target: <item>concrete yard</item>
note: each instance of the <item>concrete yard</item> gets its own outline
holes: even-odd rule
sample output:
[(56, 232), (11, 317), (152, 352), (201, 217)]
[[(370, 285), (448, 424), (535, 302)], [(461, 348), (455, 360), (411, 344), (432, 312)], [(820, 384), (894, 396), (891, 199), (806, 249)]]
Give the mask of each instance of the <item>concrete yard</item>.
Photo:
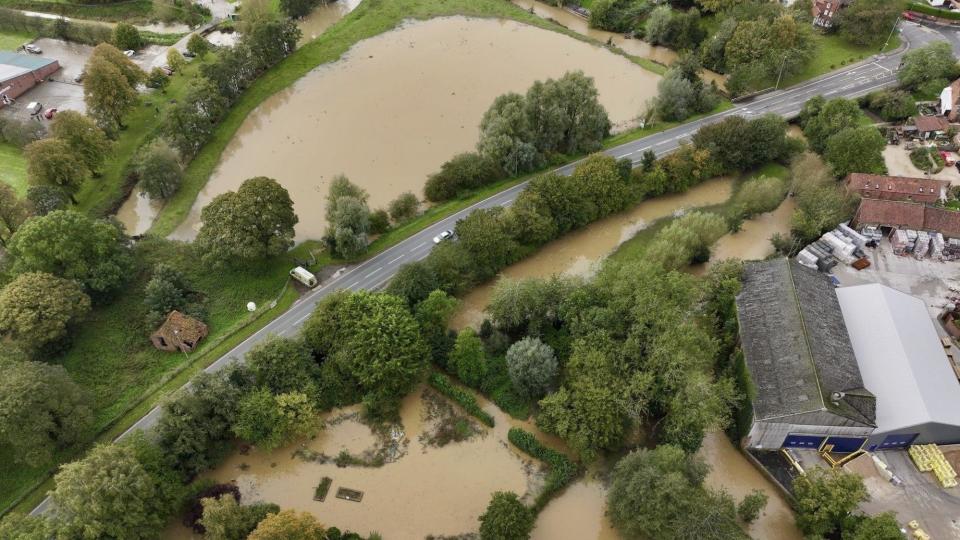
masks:
[[(909, 152), (904, 145), (887, 145), (883, 152), (884, 160), (890, 175), (922, 178), (927, 176), (925, 172), (914, 166), (909, 157)], [(947, 165), (939, 172), (930, 176), (930, 178), (950, 181), (951, 185), (957, 186), (960, 185), (960, 173), (955, 166)]]

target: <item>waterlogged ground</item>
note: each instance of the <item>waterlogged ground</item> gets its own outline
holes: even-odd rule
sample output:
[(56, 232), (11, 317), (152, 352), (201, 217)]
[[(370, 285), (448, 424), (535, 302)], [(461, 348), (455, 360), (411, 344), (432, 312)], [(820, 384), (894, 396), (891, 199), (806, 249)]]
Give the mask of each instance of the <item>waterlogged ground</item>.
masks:
[(382, 207), (405, 190), (421, 194), (426, 176), (455, 154), (473, 149), (478, 137), (478, 122), (495, 97), (509, 91), (524, 92), (534, 81), (562, 76), (565, 72), (580, 69), (595, 79), (599, 95), (613, 122), (625, 127), (640, 114), (647, 100), (655, 95), (659, 76), (608, 50), (550, 31), (507, 20), (448, 17), (404, 24), (401, 28), (358, 43), (340, 61), (319, 67), (286, 90), (271, 97), (250, 114), (224, 152), (221, 161), (185, 221), (172, 236), (190, 240), (197, 232), (200, 209), (219, 193), (237, 188), (243, 180), (260, 174), (276, 178), (290, 191), (298, 215), (297, 240), (320, 237), (325, 229), (323, 202), (331, 179), (342, 172), (369, 192), (371, 208)]
[[(332, 422), (312, 440), (268, 453), (252, 450), (245, 455), (236, 453), (217, 469), (204, 476), (220, 482), (237, 482), (244, 502), (269, 501), (286, 508), (310, 511), (322, 522), (366, 534), (377, 530), (390, 539), (421, 539), (430, 534), (454, 535), (476, 531), (492, 491), (511, 491), (521, 494), (534, 494), (542, 484), (543, 474), (540, 463), (517, 451), (507, 441), (507, 432), (513, 425), (536, 431), (532, 425), (511, 419), (490, 403), (482, 401), (482, 407), (495, 417), (496, 428), (489, 429), (466, 417), (477, 433), (467, 440), (437, 447), (430, 442), (442, 417), (429, 404), (437, 398), (424, 399), (424, 387), (420, 387), (403, 401), (401, 412), (402, 426), (383, 435), (374, 433), (359, 421), (356, 407), (325, 414), (324, 419)], [(356, 457), (383, 449), (388, 462), (381, 467), (339, 467), (331, 462), (321, 464), (320, 454), (333, 458), (344, 449)], [(314, 490), (324, 476), (332, 477), (333, 482), (325, 502), (313, 501)], [(363, 500), (358, 503), (335, 498), (336, 490), (342, 487), (363, 491)], [(165, 537), (172, 540), (194, 538), (191, 532), (178, 524), (167, 531)], [(537, 436), (552, 446), (564, 449), (559, 440), (537, 432)], [(306, 450), (313, 460), (293, 455), (299, 450)], [(595, 517), (602, 520), (601, 511)]]
[[(573, 275), (585, 277), (591, 276), (600, 262), (620, 245), (657, 220), (693, 208), (718, 204), (727, 200), (732, 193), (733, 181), (727, 177), (707, 181), (692, 188), (684, 193), (664, 196), (644, 201), (632, 209), (595, 222), (580, 230), (567, 235), (548, 244), (529, 257), (503, 270), (500, 276), (515, 279), (534, 277), (548, 277), (555, 274)], [(496, 282), (492, 281), (475, 288), (462, 299), (461, 304), (450, 325), (458, 330), (468, 325), (478, 327), (484, 317), (483, 311), (489, 302)]]

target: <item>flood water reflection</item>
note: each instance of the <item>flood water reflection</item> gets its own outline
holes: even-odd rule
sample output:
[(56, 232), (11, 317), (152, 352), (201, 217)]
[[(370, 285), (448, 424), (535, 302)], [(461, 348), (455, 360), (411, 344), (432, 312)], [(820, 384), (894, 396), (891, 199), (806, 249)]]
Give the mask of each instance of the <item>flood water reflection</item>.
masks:
[(562, 76), (565, 72), (579, 69), (595, 79), (601, 101), (613, 121), (625, 126), (640, 114), (647, 100), (655, 94), (658, 76), (605, 49), (558, 33), (507, 20), (446, 17), (403, 24), (401, 28), (358, 43), (340, 61), (319, 67), (288, 88), (271, 97), (249, 115), (221, 157), (221, 161), (195, 203), (187, 220), (174, 232), (174, 238), (191, 239), (196, 233), (200, 209), (219, 193), (236, 189), (244, 179), (260, 175), (274, 177), (290, 191), (298, 216), (297, 239), (320, 238), (325, 228), (323, 202), (330, 180), (341, 172), (370, 193), (370, 207), (382, 207), (405, 190), (420, 194), (427, 175), (456, 153), (472, 150), (478, 138), (478, 122), (495, 97), (509, 91), (524, 92), (534, 81)]

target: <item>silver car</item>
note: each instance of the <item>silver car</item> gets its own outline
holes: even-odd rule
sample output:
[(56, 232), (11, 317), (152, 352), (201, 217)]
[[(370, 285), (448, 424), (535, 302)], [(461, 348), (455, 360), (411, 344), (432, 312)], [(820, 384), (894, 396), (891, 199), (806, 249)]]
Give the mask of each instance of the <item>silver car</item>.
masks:
[(437, 244), (450, 239), (454, 236), (453, 230), (445, 230), (438, 235), (433, 238), (433, 243)]

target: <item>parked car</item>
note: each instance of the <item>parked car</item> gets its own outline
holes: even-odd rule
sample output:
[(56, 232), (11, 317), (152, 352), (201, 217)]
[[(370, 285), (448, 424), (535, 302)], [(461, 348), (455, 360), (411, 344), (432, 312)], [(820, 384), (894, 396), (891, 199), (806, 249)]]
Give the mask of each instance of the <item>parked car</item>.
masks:
[(909, 11), (903, 11), (902, 16), (905, 20), (912, 21), (917, 21), (918, 17), (916, 15)]
[(450, 239), (454, 236), (453, 230), (445, 230), (438, 235), (433, 238), (433, 243), (437, 244)]
[(26, 108), (27, 112), (31, 115), (35, 115), (40, 113), (43, 107), (42, 103), (36, 102), (30, 102)]
[(133, 50), (125, 50), (123, 53), (125, 56), (129, 58), (134, 56), (135, 55), (135, 51)]
[(184, 50), (182, 53), (182, 55), (186, 58), (191, 58), (191, 59), (195, 57), (195, 53), (192, 53), (194, 52), (188, 50)]
[(75, 83), (81, 83), (85, 77), (85, 73), (83, 72), (78, 73), (73, 79)]
[(37, 46), (32, 44), (25, 44), (23, 48), (28, 52), (34, 54), (41, 54), (42, 50)]
[(43, 114), (46, 119), (51, 120), (57, 112), (58, 108), (48, 108)]

